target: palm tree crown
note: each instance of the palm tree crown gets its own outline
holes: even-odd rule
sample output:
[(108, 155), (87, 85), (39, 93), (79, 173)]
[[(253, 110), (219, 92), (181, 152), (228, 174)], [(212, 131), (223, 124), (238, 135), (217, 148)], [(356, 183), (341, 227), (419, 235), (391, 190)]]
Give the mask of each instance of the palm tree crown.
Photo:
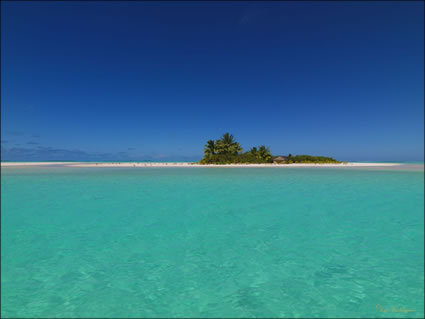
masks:
[(222, 154), (237, 154), (240, 152), (242, 152), (242, 148), (238, 142), (236, 142), (233, 135), (228, 133), (225, 133), (216, 143), (217, 153)]
[(258, 147), (252, 147), (250, 151), (251, 154), (256, 155), (258, 151), (257, 148)]
[(209, 140), (205, 146), (204, 147), (204, 155), (208, 156), (213, 155), (215, 154), (216, 150), (216, 145), (214, 140)]
[(269, 148), (264, 145), (261, 145), (259, 148), (257, 153), (259, 158), (263, 159), (264, 160), (268, 160), (272, 158), (272, 155)]

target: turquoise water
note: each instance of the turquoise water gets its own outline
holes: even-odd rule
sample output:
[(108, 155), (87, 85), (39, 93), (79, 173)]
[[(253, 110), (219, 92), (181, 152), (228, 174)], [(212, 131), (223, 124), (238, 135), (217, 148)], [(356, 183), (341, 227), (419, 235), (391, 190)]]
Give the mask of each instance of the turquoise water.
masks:
[[(2, 168), (1, 189), (1, 267), (1, 313), (3, 317), (398, 317), (424, 317), (424, 171), (310, 168), (82, 168), (44, 167), (40, 168)], [(414, 311), (406, 313), (392, 311), (405, 309)]]

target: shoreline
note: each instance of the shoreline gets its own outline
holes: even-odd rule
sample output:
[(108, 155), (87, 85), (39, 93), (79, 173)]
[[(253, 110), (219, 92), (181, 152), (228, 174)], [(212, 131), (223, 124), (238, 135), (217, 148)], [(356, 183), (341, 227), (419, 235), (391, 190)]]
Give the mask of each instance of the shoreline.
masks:
[(66, 167), (288, 167), (286, 168), (293, 167), (384, 167), (405, 165), (407, 164), (395, 163), (337, 163), (339, 164), (331, 163), (327, 164), (323, 163), (318, 164), (310, 163), (277, 164), (202, 164), (187, 162), (170, 162), (166, 163), (144, 162), (113, 162), (109, 163), (97, 162), (25, 162), (1, 162), (1, 167), (15, 167), (38, 166), (56, 166), (58, 165)]

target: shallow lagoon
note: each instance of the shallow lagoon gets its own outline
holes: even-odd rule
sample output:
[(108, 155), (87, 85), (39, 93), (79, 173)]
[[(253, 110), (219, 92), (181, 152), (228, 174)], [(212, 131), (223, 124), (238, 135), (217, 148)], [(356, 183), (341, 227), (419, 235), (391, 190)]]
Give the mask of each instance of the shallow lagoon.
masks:
[[(310, 168), (130, 168), (12, 167), (2, 169), (1, 189), (2, 227), (2, 316), (7, 317), (404, 317), (424, 317), (424, 170)], [(413, 311), (406, 314), (403, 309)]]

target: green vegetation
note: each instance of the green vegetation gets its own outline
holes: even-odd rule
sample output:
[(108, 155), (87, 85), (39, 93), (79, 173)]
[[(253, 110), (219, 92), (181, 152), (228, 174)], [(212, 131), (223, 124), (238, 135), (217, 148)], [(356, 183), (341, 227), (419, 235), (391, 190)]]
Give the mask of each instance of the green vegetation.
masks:
[[(241, 145), (237, 142), (232, 134), (226, 133), (218, 140), (208, 140), (204, 148), (204, 156), (200, 162), (200, 164), (242, 164), (273, 163), (274, 156), (272, 154), (269, 148), (264, 145), (253, 147), (248, 152), (243, 152)], [(304, 155), (292, 156), (290, 153), (284, 160), (279, 162), (283, 164), (300, 163), (339, 163), (341, 162), (329, 157)]]
[(319, 156), (301, 155), (297, 155), (295, 156), (288, 156), (288, 162), (292, 160), (292, 163), (342, 163), (330, 157)]
[(221, 138), (215, 141), (210, 139), (204, 147), (204, 156), (200, 163), (203, 164), (221, 164), (244, 163), (272, 163), (273, 159), (271, 152), (266, 146), (262, 145), (258, 147), (254, 147), (247, 152), (243, 153), (243, 150), (239, 143), (235, 140), (233, 134), (225, 133)]

